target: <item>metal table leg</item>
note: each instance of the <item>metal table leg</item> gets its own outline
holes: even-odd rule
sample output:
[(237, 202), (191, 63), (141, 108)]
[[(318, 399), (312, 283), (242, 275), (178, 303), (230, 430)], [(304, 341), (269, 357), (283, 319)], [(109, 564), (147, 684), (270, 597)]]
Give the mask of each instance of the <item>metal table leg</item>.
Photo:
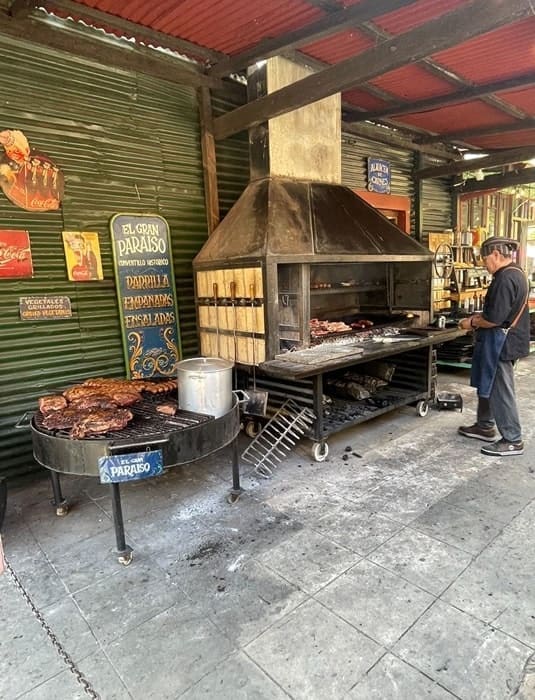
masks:
[(115, 530), (118, 558), (118, 562), (126, 566), (131, 563), (133, 555), (133, 551), (131, 547), (126, 544), (125, 537), (123, 517), (122, 510), (119, 483), (111, 483), (112, 507), (113, 518)]
[(65, 516), (68, 512), (68, 504), (62, 494), (59, 475), (55, 470), (49, 470), (51, 480), (53, 495), (52, 503), (56, 510), (56, 516)]
[(240, 485), (240, 468), (238, 442), (238, 436), (236, 436), (232, 442), (231, 446), (232, 452), (232, 476), (233, 484), (228, 499), (230, 503), (235, 503), (243, 492), (243, 490)]

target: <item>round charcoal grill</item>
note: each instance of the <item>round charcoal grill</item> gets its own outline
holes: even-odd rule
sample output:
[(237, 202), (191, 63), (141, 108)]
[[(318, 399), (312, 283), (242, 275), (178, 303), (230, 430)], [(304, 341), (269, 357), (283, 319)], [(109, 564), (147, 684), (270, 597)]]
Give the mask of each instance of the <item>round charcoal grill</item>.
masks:
[[(231, 500), (235, 500), (241, 492), (239, 477), (239, 464), (237, 440), (240, 429), (239, 399), (234, 395), (232, 409), (218, 418), (179, 409), (175, 416), (167, 416), (156, 411), (157, 405), (168, 401), (168, 397), (158, 396), (147, 398), (128, 408), (133, 412), (133, 418), (125, 428), (105, 434), (78, 439), (71, 438), (68, 430), (48, 430), (43, 427), (43, 416), (39, 411), (34, 414), (30, 423), (34, 457), (38, 463), (50, 470), (54, 495), (54, 504), (57, 515), (64, 515), (69, 511), (62, 495), (59, 478), (59, 474), (67, 474), (99, 477), (99, 459), (106, 456), (156, 450), (161, 450), (164, 468), (174, 467), (198, 460), (232, 443), (233, 453)], [(131, 563), (132, 550), (125, 542), (119, 483), (111, 483), (113, 514), (119, 560), (124, 565)]]
[(70, 438), (68, 430), (48, 430), (43, 427), (43, 415), (39, 412), (34, 414), (31, 425), (34, 457), (39, 464), (57, 472), (87, 476), (99, 476), (98, 459), (104, 456), (156, 449), (162, 449), (164, 467), (172, 467), (199, 459), (227, 445), (237, 436), (240, 426), (239, 407), (237, 399), (228, 413), (216, 419), (212, 417), (179, 409), (175, 416), (166, 416), (156, 411), (157, 404), (165, 402), (161, 397), (147, 398), (129, 408), (135, 416), (124, 429), (105, 434), (78, 439)]

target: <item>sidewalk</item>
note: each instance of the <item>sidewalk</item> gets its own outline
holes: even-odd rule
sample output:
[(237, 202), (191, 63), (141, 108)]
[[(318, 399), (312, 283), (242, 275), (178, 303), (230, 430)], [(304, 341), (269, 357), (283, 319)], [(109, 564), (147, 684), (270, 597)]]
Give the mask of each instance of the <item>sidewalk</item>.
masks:
[[(230, 454), (224, 452), (150, 481), (128, 485), (122, 490), (127, 541), (134, 549), (134, 561), (127, 569), (116, 562), (109, 490), (91, 478), (64, 477), (61, 484), (72, 509), (66, 518), (57, 518), (49, 502), (51, 495), (47, 474), (9, 492), (4, 538), (7, 559), (54, 634), (103, 700), (183, 698), (229, 700), (329, 699), (480, 700), (535, 697), (535, 572), (535, 355), (520, 363), (517, 380), (526, 449), (523, 456), (495, 458), (480, 455), (481, 442), (456, 435), (457, 425), (474, 421), (475, 398), (465, 374), (440, 374), (440, 389), (462, 392), (466, 403), (464, 413), (432, 410), (423, 419), (410, 406), (332, 437), (328, 462), (312, 463), (304, 443), (267, 481), (245, 471), (241, 482), (246, 491), (234, 506), (226, 501), (231, 482)], [(4, 700), (76, 700), (88, 697), (57, 652), (8, 574), (0, 577), (0, 697)]]

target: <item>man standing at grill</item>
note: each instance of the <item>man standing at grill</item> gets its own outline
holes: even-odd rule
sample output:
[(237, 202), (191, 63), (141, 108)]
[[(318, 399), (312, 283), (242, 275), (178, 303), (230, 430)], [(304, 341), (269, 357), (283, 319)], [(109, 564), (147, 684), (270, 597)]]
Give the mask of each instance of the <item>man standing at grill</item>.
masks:
[[(478, 397), (477, 422), (469, 426), (461, 426), (458, 431), (461, 435), (493, 443), (481, 448), (482, 454), (496, 456), (523, 455), (523, 444), (514, 386), (514, 363), (520, 358), (528, 355), (530, 332), (527, 301), (529, 291), (526, 278), (521, 268), (512, 261), (512, 254), (518, 247), (518, 242), (509, 238), (493, 237), (484, 242), (481, 249), (481, 256), (486, 267), (493, 277), (491, 284), (487, 292), (482, 312), (463, 319), (459, 325), (464, 330), (476, 330), (471, 373), (471, 385), (477, 388)], [(495, 427), (500, 432), (502, 438), (497, 440)]]

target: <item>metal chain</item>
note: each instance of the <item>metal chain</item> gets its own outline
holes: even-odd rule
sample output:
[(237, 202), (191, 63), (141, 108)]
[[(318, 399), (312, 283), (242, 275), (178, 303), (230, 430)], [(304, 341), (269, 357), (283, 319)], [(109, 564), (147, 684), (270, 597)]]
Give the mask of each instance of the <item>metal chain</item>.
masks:
[(49, 626), (38, 609), (36, 607), (12, 568), (8, 560), (4, 556), (5, 567), (16, 587), (20, 592), (44, 630), (57, 652), (69, 669), (74, 675), (77, 681), (83, 688), (86, 694), (94, 700), (100, 700), (100, 696), (77, 667), (70, 655), (66, 651)]

